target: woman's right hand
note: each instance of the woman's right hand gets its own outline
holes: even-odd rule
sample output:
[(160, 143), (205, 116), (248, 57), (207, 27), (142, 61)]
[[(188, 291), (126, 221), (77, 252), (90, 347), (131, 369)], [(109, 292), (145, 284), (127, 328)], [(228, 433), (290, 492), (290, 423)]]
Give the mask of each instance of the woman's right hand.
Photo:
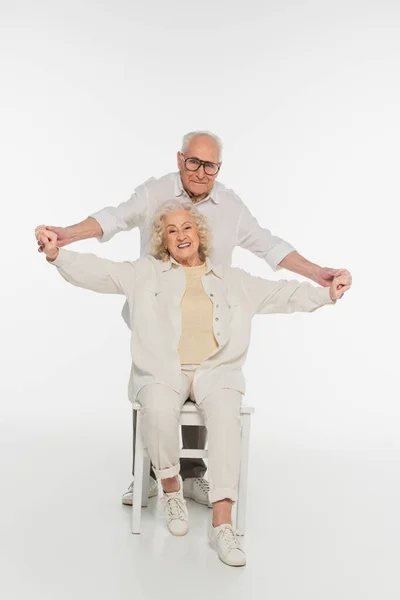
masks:
[(339, 271), (339, 275), (334, 277), (330, 287), (330, 297), (333, 302), (343, 297), (344, 293), (349, 290), (352, 284), (352, 278), (350, 272), (344, 269)]
[(43, 253), (44, 253), (49, 261), (54, 261), (57, 257), (59, 252), (59, 248), (57, 246), (57, 234), (54, 232), (47, 229), (45, 225), (41, 225), (35, 228), (35, 235), (42, 248)]

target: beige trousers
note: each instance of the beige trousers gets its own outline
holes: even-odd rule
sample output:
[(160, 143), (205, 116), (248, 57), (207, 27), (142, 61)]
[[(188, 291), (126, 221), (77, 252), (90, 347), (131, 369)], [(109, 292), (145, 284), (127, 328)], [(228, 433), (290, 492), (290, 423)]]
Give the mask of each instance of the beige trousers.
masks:
[[(208, 476), (210, 488), (210, 502), (216, 502), (227, 498), (236, 501), (239, 474), (241, 433), (240, 426), (240, 411), (242, 396), (238, 391), (227, 388), (222, 388), (207, 396), (198, 406), (204, 418), (208, 434)], [(142, 407), (142, 428), (143, 436), (157, 479), (171, 478), (180, 472), (179, 455), (180, 450), (179, 439), (179, 421), (181, 407), (188, 398), (195, 402), (192, 387), (196, 366), (184, 365), (182, 369), (182, 386), (179, 394), (169, 387), (161, 384), (150, 384), (141, 389), (137, 398)]]

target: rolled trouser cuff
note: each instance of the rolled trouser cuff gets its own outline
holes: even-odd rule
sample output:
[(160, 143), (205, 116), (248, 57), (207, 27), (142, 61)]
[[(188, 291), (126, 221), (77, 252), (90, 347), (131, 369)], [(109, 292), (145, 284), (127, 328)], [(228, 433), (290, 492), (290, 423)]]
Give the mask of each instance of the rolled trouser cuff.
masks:
[(178, 462), (175, 466), (169, 467), (165, 469), (156, 470), (153, 465), (153, 467), (157, 480), (171, 478), (178, 475), (180, 471), (180, 463)]
[(215, 489), (211, 489), (209, 493), (209, 499), (211, 503), (217, 502), (226, 499), (232, 500), (233, 502), (237, 502), (237, 490), (230, 488), (219, 488)]

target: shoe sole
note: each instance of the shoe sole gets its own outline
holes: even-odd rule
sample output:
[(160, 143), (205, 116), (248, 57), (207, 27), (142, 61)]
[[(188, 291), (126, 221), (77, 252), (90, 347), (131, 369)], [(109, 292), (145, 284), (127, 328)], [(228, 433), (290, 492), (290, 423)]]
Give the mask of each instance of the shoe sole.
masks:
[(185, 532), (179, 533), (175, 533), (171, 531), (168, 527), (168, 524), (167, 526), (168, 530), (171, 534), (172, 535), (175, 537), (181, 537), (187, 534), (189, 530), (188, 528)]
[[(132, 497), (130, 498), (124, 498), (123, 496), (122, 500), (122, 504), (132, 506)], [(158, 495), (158, 490), (154, 490), (149, 492), (148, 497), (149, 499)]]
[(229, 561), (225, 560), (220, 556), (216, 543), (213, 538), (210, 532), (208, 534), (209, 541), (213, 549), (216, 551), (220, 561), (229, 566), (235, 567), (239, 567), (246, 566), (246, 561), (241, 563), (227, 562)]

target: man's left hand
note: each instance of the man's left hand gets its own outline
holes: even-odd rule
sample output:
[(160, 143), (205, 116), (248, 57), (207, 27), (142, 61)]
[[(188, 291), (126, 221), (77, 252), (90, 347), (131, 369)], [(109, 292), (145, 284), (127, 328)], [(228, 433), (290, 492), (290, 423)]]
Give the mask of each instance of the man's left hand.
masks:
[(336, 269), (325, 267), (319, 267), (317, 271), (316, 270), (316, 275), (313, 279), (316, 283), (324, 287), (330, 287), (331, 284), (334, 278), (339, 276), (344, 272), (348, 273), (349, 272), (342, 269)]

